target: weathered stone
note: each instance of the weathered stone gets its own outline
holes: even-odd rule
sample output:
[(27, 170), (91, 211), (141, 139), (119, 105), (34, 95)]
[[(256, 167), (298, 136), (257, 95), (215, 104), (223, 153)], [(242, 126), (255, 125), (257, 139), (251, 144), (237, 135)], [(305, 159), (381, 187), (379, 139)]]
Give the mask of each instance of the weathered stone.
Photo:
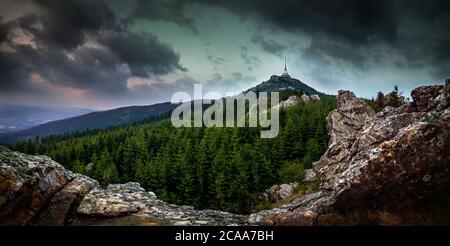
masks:
[(144, 209), (146, 205), (154, 204), (156, 201), (156, 197), (154, 194), (146, 192), (138, 183), (128, 183), (124, 184), (110, 185), (105, 189), (96, 189), (90, 192), (82, 201), (78, 209), (79, 214), (91, 216), (110, 217), (114, 217), (126, 215), (138, 212), (140, 209)]
[[(450, 152), (447, 147), (450, 143), (450, 110), (432, 111), (438, 103), (439, 85), (430, 87), (421, 87), (413, 91), (414, 104), (397, 108), (387, 107), (380, 112), (363, 123), (357, 117), (356, 121), (361, 128), (349, 134), (330, 146), (318, 163), (314, 164), (314, 169), (321, 175), (321, 189), (329, 194), (329, 199), (333, 207), (347, 209), (351, 207), (400, 209), (428, 196), (450, 182), (448, 170), (450, 162)], [(333, 122), (329, 122), (332, 127), (339, 126)], [(338, 103), (338, 107), (343, 105)], [(427, 177), (424, 182), (423, 177)], [(415, 113), (412, 109), (416, 109)]]
[(95, 188), (99, 188), (99, 185), (97, 181), (89, 178), (82, 175), (76, 174), (74, 179), (70, 182), (50, 200), (50, 202), (33, 222), (34, 225), (63, 225), (70, 224), (75, 216), (77, 208), (82, 200), (91, 190)]
[(250, 215), (248, 220), (249, 224), (263, 226), (310, 226), (314, 225), (314, 221), (317, 215), (314, 211), (291, 211), (284, 209), (274, 209), (270, 210), (263, 211)]
[[(158, 199), (154, 193), (145, 191), (138, 183), (130, 182), (132, 183), (110, 185), (105, 189), (96, 189), (91, 191), (84, 199), (78, 208), (78, 213), (82, 216), (94, 218), (103, 218), (133, 215), (144, 223), (148, 223), (154, 225), (222, 225), (241, 224), (246, 221), (246, 216), (235, 215), (221, 211), (207, 210), (200, 211), (188, 206), (179, 206), (165, 203)], [(84, 222), (76, 222), (80, 225)]]
[(306, 103), (314, 101), (320, 101), (320, 97), (317, 95), (308, 95), (304, 94), (299, 97), (294, 95), (289, 97), (287, 100), (283, 101), (282, 101), (277, 105), (274, 107), (281, 108), (288, 108), (295, 105), (300, 103), (301, 102)]
[(310, 182), (316, 180), (317, 176), (313, 169), (306, 169), (305, 172), (305, 176), (303, 180), (305, 182)]
[(406, 101), (405, 97), (401, 96), (397, 91), (393, 91), (384, 96), (384, 105), (387, 105), (395, 107), (399, 107), (405, 104), (406, 102)]
[(260, 196), (260, 200), (266, 201), (275, 202), (285, 199), (293, 194), (294, 190), (298, 187), (298, 183), (294, 182), (288, 184), (273, 185), (268, 189)]
[(439, 103), (438, 97), (441, 95), (441, 91), (443, 88), (443, 86), (437, 85), (433, 86), (424, 86), (416, 88), (411, 92), (411, 96), (413, 100), (413, 106), (415, 106), (418, 111), (428, 111), (434, 109)]
[(327, 117), (327, 126), (330, 136), (330, 145), (336, 144), (339, 140), (348, 136), (359, 130), (364, 124), (366, 122), (374, 116), (375, 114), (374, 110), (368, 106), (366, 102), (361, 99), (356, 97), (353, 92), (349, 91), (344, 91), (340, 90), (337, 99), (337, 109), (332, 111)]
[(0, 146), (0, 225), (25, 225), (29, 223), (55, 194), (58, 191), (66, 185), (73, 177), (73, 173), (67, 171), (59, 164), (47, 157), (43, 156), (32, 156), (10, 151), (9, 149)]
[(450, 105), (450, 79), (447, 79), (445, 82), (444, 88), (443, 88), (440, 102), (437, 108), (438, 110), (442, 110), (449, 107)]

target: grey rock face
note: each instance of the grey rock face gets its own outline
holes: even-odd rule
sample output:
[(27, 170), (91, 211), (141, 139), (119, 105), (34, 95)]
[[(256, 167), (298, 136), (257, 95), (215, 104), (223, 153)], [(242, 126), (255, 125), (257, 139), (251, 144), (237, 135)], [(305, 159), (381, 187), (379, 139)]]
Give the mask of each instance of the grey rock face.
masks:
[(375, 111), (363, 100), (355, 96), (353, 92), (349, 91), (344, 91), (340, 90), (338, 94), (337, 101), (337, 109), (332, 111), (327, 117), (327, 126), (330, 136), (330, 145), (334, 145), (341, 139), (347, 136), (352, 134), (363, 126), (365, 122), (369, 120), (375, 115)]
[(207, 210), (200, 211), (188, 206), (179, 206), (166, 203), (158, 199), (154, 193), (145, 191), (138, 183), (132, 183), (110, 185), (105, 189), (97, 189), (93, 190), (87, 195), (78, 208), (78, 213), (84, 216), (105, 218), (132, 215), (140, 218), (142, 224), (175, 225), (223, 225), (242, 224), (245, 220), (245, 216), (235, 215), (221, 211)]
[(315, 94), (313, 95), (308, 95), (304, 94), (300, 97), (296, 96), (290, 96), (287, 100), (283, 101), (282, 101), (275, 107), (284, 108), (288, 108), (295, 105), (300, 103), (301, 102), (306, 103), (314, 101), (320, 101), (320, 97), (319, 96)]
[(317, 176), (313, 169), (306, 169), (305, 172), (305, 176), (303, 181), (306, 182), (311, 182), (315, 180), (316, 180)]
[[(321, 190), (330, 196), (334, 208), (347, 208), (351, 207), (400, 209), (430, 195), (449, 182), (450, 151), (447, 147), (450, 143), (450, 112), (448, 108), (437, 110), (439, 103), (440, 86), (419, 87), (412, 92), (414, 101), (410, 104), (397, 108), (387, 107), (377, 114), (368, 118), (365, 122), (361, 121), (367, 114), (354, 114), (356, 124), (352, 124), (354, 131), (342, 135), (338, 142), (333, 142), (319, 161), (314, 164), (314, 169), (321, 177)], [(340, 93), (338, 97), (338, 108), (336, 112), (342, 112), (341, 107), (347, 108), (340, 97), (348, 98), (348, 95)], [(330, 119), (330, 133), (334, 132), (334, 127), (342, 129), (341, 124), (333, 122), (339, 118), (335, 117)], [(427, 177), (425, 182), (423, 177)]]
[(297, 188), (299, 183), (293, 182), (289, 184), (277, 184), (272, 186), (264, 192), (261, 196), (264, 201), (276, 202), (284, 199), (292, 195), (296, 187)]
[(437, 85), (435, 86), (424, 86), (416, 88), (411, 92), (411, 95), (413, 99), (413, 106), (416, 107), (417, 111), (428, 111), (431, 109), (436, 107), (440, 102), (438, 98), (442, 93), (443, 86)]
[(66, 225), (72, 223), (73, 220), (76, 214), (77, 207), (81, 202), (84, 197), (92, 190), (99, 187), (98, 182), (85, 176), (76, 173), (74, 179), (58, 192), (51, 199), (46, 207), (44, 207), (42, 211), (38, 216), (32, 223), (34, 225)]
[(74, 174), (66, 170), (59, 164), (44, 156), (36, 156), (26, 155), (10, 151), (9, 149), (0, 146), (0, 225), (24, 225), (29, 224), (32, 220), (49, 200), (74, 177)]

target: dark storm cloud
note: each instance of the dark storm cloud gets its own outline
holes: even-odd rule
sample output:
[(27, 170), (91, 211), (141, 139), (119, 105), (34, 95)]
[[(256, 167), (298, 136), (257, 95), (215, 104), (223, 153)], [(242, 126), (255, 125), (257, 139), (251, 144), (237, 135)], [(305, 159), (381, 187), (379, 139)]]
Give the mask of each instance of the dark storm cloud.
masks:
[(2, 23), (2, 18), (0, 15), (0, 43), (4, 42), (7, 38), (7, 37), (9, 30), (9, 26), (5, 24)]
[(243, 15), (249, 15), (254, 14), (274, 24), (278, 27), (290, 31), (294, 31), (298, 30), (310, 33), (326, 33), (333, 36), (339, 37), (353, 43), (364, 44), (371, 38), (380, 38), (386, 40), (391, 40), (396, 37), (395, 13), (393, 11), (391, 1), (384, 0), (370, 1), (349, 0), (345, 1), (319, 0), (314, 1), (300, 0), (290, 0), (268, 1), (250, 0), (246, 1), (234, 0), (197, 0), (200, 2), (207, 4), (225, 7), (236, 13)]
[(5, 40), (11, 29), (20, 29), (32, 35), (31, 41), (37, 44), (18, 44), (11, 41), (5, 41), (15, 52), (0, 52), (0, 88), (9, 89), (17, 88), (23, 90), (31, 90), (36, 86), (31, 84), (31, 74), (38, 74), (47, 84), (60, 85), (89, 90), (95, 93), (125, 93), (127, 89), (127, 79), (132, 76), (145, 77), (151, 77), (169, 74), (177, 70), (187, 71), (180, 63), (180, 56), (169, 45), (162, 43), (155, 35), (148, 33), (133, 33), (125, 29), (120, 21), (115, 18), (113, 13), (103, 1), (88, 1), (80, 0), (68, 1), (34, 0), (41, 11), (26, 14), (16, 19), (0, 24), (0, 40)]
[(305, 0), (284, 0), (272, 1), (250, 0), (243, 1), (239, 0), (196, 0), (192, 1), (176, 0), (134, 0), (130, 18), (141, 18), (145, 19), (169, 21), (196, 31), (195, 20), (185, 14), (186, 6), (190, 3), (195, 3), (226, 8), (242, 16), (256, 15), (262, 20), (288, 31), (304, 31), (310, 33), (325, 33), (359, 44), (365, 44), (370, 39), (380, 39), (390, 41), (395, 39), (397, 32), (395, 23), (396, 17), (393, 8), (392, 1), (386, 0), (367, 1), (351, 0), (342, 1), (322, 0), (309, 1)]
[(103, 1), (81, 0), (71, 0), (67, 1), (53, 0), (33, 0), (38, 6), (42, 8), (44, 12), (40, 19), (42, 23), (43, 27), (42, 31), (30, 28), (32, 32), (40, 41), (53, 43), (57, 46), (66, 49), (72, 49), (84, 43), (89, 32), (93, 32), (104, 29), (113, 29), (117, 23), (114, 14), (107, 5)]
[(404, 10), (403, 19), (406, 24), (404, 28), (408, 28), (404, 39), (399, 42), (399, 47), (403, 49), (404, 53), (408, 55), (408, 60), (412, 62), (406, 65), (416, 65), (422, 61), (423, 65), (431, 65), (433, 74), (438, 78), (444, 78), (449, 75), (450, 61), (450, 32), (447, 30), (450, 25), (450, 1), (439, 0), (423, 1), (415, 0), (417, 1), (397, 2), (396, 8)]
[(38, 74), (42, 79), (51, 84), (73, 87), (73, 88), (99, 90), (106, 92), (119, 92), (126, 89), (126, 85), (124, 82), (129, 75), (127, 71), (118, 69), (118, 61), (113, 53), (106, 49), (99, 49), (87, 47), (78, 48), (74, 52), (70, 54), (70, 59), (66, 54), (60, 50), (46, 47), (35, 49), (28, 45), (14, 45), (15, 52), (0, 53), (0, 64), (2, 64), (2, 75), (0, 75), (0, 87), (4, 89), (11, 89), (15, 88), (24, 91), (33, 90), (33, 83), (30, 83), (32, 74)]
[(130, 68), (133, 75), (140, 77), (147, 77), (153, 74), (156, 75), (163, 75), (178, 70), (187, 71), (184, 67), (179, 64), (180, 57), (171, 47), (160, 42), (157, 37), (150, 33), (136, 34), (128, 32), (114, 32), (106, 35), (102, 35), (98, 38), (99, 42), (107, 47), (116, 54), (121, 61), (126, 63)]
[(186, 27), (195, 33), (198, 33), (197, 29), (194, 24), (194, 20), (192, 18), (186, 17), (184, 13), (185, 5), (188, 1), (170, 0), (136, 0), (132, 2), (132, 7), (130, 17), (132, 19), (137, 19), (158, 20), (172, 22), (184, 27)]
[(330, 65), (330, 63), (327, 59), (327, 57), (331, 58), (331, 59), (348, 61), (355, 67), (361, 69), (367, 69), (369, 65), (367, 62), (367, 52), (366, 48), (355, 47), (347, 43), (336, 42), (331, 39), (323, 38), (319, 38), (312, 40), (310, 46), (303, 51), (303, 57), (307, 60), (314, 60), (322, 65)]
[(287, 48), (285, 45), (279, 43), (272, 39), (266, 39), (264, 36), (257, 34), (252, 35), (250, 42), (260, 45), (263, 50), (274, 55), (281, 57), (283, 53)]
[(432, 72), (437, 78), (448, 78), (448, 77), (450, 73), (450, 38), (448, 39), (441, 39), (434, 42), (433, 42), (430, 50), (435, 54), (431, 55), (432, 63), (437, 65), (433, 67)]
[[(431, 0), (427, 1), (415, 0), (411, 1), (403, 0), (376, 0), (371, 1), (349, 0), (343, 1), (321, 0), (310, 1), (306, 0), (289, 0), (269, 1), (249, 0), (245, 1), (235, 0), (197, 0), (197, 2), (209, 5), (223, 7), (244, 17), (250, 17), (255, 16), (262, 23), (272, 25), (272, 29), (280, 29), (292, 33), (307, 34), (312, 40), (311, 47), (305, 52), (308, 56), (317, 55), (315, 59), (337, 58), (348, 61), (360, 69), (378, 65), (369, 63), (377, 60), (374, 54), (378, 50), (372, 50), (373, 47), (380, 44), (388, 46), (405, 58), (403, 61), (395, 61), (399, 66), (408, 67), (421, 65), (426, 66), (431, 66), (434, 71), (441, 76), (445, 76), (450, 58), (448, 40), (450, 40), (450, 33), (447, 29), (450, 25), (450, 1), (442, 0)], [(263, 50), (270, 51), (270, 45), (262, 45)], [(381, 57), (379, 62), (385, 62)]]

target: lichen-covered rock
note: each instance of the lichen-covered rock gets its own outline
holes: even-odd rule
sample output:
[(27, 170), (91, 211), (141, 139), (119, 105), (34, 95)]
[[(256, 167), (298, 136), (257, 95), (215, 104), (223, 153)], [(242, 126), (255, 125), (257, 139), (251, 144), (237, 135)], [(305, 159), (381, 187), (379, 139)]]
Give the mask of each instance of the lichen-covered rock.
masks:
[(305, 182), (311, 182), (315, 180), (316, 180), (317, 176), (313, 169), (306, 169), (305, 172), (305, 176), (303, 180)]
[(289, 184), (277, 184), (272, 186), (268, 189), (260, 196), (261, 198), (260, 200), (266, 201), (275, 202), (285, 199), (293, 194), (294, 190), (298, 187), (298, 183), (297, 182), (293, 182)]
[(93, 223), (91, 218), (96, 218), (95, 224), (100, 222), (104, 219), (122, 216), (129, 216), (129, 223), (139, 221), (138, 224), (167, 225), (236, 225), (245, 223), (247, 217), (219, 211), (209, 210), (197, 210), (188, 206), (179, 206), (166, 203), (158, 199), (154, 193), (145, 191), (138, 183), (130, 182), (131, 183), (110, 185), (105, 189), (96, 189), (91, 191), (84, 199), (78, 208), (78, 214), (82, 216), (76, 223), (79, 224), (88, 224)]
[(250, 215), (248, 220), (249, 224), (253, 225), (266, 226), (313, 226), (316, 218), (318, 214), (312, 211), (292, 211), (285, 209), (274, 209), (272, 210), (267, 210), (256, 213)]
[(337, 102), (337, 109), (333, 110), (327, 117), (327, 127), (329, 132), (330, 138), (330, 145), (334, 145), (341, 139), (353, 133), (358, 130), (370, 119), (375, 115), (375, 111), (363, 100), (355, 96), (353, 92), (340, 90), (338, 93)]
[(110, 185), (105, 189), (96, 189), (90, 192), (83, 200), (78, 208), (78, 213), (83, 215), (109, 217), (115, 217), (135, 213), (146, 208), (146, 206), (151, 206), (155, 204), (157, 199), (155, 193), (147, 192), (137, 183), (127, 183), (125, 184), (118, 184)]
[(84, 197), (92, 190), (99, 187), (98, 181), (89, 178), (85, 176), (76, 173), (74, 179), (67, 184), (61, 191), (57, 192), (40, 214), (37, 218), (33, 220), (32, 225), (66, 225), (71, 223), (75, 217), (77, 208), (81, 202)]
[(59, 164), (47, 157), (43, 156), (34, 156), (13, 152), (4, 147), (0, 146), (0, 225), (26, 225), (31, 221), (54, 194), (67, 184), (73, 177), (72, 173), (67, 171)]
[(320, 97), (319, 96), (315, 94), (313, 95), (308, 95), (304, 94), (299, 97), (294, 95), (289, 97), (287, 100), (282, 101), (277, 105), (274, 107), (281, 108), (288, 108), (295, 105), (299, 104), (301, 102), (306, 103), (314, 101), (320, 101)]
[(45, 156), (33, 156), (11, 151), (4, 147), (0, 146), (0, 224), (5, 225), (27, 225), (31, 224), (40, 225), (62, 225), (70, 223), (71, 218), (75, 215), (76, 208), (86, 194), (92, 189), (98, 186), (98, 182), (82, 175), (72, 173), (56, 162)]
[(406, 99), (398, 93), (399, 92), (395, 90), (391, 92), (384, 96), (384, 105), (394, 106), (399, 107), (405, 104), (406, 103)]
[(416, 88), (411, 92), (411, 96), (413, 100), (413, 106), (416, 107), (417, 111), (428, 111), (436, 107), (440, 102), (437, 98), (441, 95), (441, 91), (443, 88), (443, 86), (437, 85), (433, 86), (423, 86)]
[[(413, 91), (414, 103), (397, 108), (387, 107), (373, 117), (368, 118), (366, 122), (361, 122), (361, 117), (356, 117), (355, 121), (359, 127), (354, 127), (352, 132), (342, 135), (339, 141), (331, 144), (326, 152), (318, 162), (314, 164), (314, 168), (321, 177), (321, 189), (328, 194), (333, 207), (347, 209), (351, 207), (400, 209), (428, 196), (450, 182), (449, 166), (450, 162), (450, 130), (450, 109), (435, 110), (439, 104), (440, 86), (421, 87)], [(340, 128), (340, 123), (332, 122), (337, 118), (331, 118), (330, 126)], [(338, 103), (337, 113), (341, 111), (339, 107), (346, 104)], [(342, 101), (341, 96), (349, 97), (340, 93), (337, 100)]]
[(447, 79), (445, 82), (444, 87), (442, 91), (442, 93), (440, 97), (440, 102), (437, 108), (438, 110), (442, 110), (450, 106), (450, 79)]

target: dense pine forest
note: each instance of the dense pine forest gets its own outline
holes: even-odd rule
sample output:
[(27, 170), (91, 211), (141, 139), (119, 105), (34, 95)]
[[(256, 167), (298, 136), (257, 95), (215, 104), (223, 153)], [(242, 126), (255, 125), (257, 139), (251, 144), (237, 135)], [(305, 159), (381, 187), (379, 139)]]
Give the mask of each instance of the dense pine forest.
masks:
[[(113, 183), (136, 181), (148, 190), (154, 191), (162, 200), (172, 203), (189, 205), (199, 208), (209, 208), (241, 213), (245, 213), (251, 210), (258, 195), (273, 184), (300, 181), (304, 174), (304, 169), (311, 168), (312, 162), (318, 160), (327, 147), (328, 139), (325, 119), (329, 112), (335, 108), (335, 98), (330, 96), (321, 96), (321, 101), (299, 104), (280, 111), (280, 131), (278, 137), (271, 139), (260, 139), (260, 128), (174, 128), (168, 119), (105, 130), (97, 130), (26, 141), (18, 143), (12, 148), (30, 154), (45, 154), (74, 171), (98, 179), (103, 186)], [(281, 95), (282, 100), (289, 96), (287, 93)]]

